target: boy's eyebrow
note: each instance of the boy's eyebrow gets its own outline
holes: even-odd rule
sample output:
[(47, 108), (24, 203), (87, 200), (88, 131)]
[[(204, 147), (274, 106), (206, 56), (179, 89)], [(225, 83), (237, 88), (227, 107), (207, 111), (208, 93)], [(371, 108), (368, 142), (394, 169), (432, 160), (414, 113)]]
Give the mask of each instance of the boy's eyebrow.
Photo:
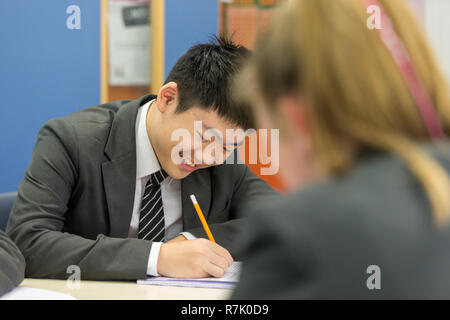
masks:
[[(221, 136), (221, 132), (217, 129), (213, 127), (211, 127), (207, 125), (203, 122), (202, 121), (202, 125), (205, 130), (211, 130), (216, 132), (217, 134), (217, 135)], [(230, 143), (226, 145), (232, 145), (236, 147), (240, 146), (244, 143), (245, 139), (245, 137), (242, 141), (238, 142)]]
[(214, 131), (219, 135), (221, 135), (220, 131), (217, 129), (213, 127), (211, 127), (207, 125), (202, 121), (202, 125), (205, 130), (210, 130)]

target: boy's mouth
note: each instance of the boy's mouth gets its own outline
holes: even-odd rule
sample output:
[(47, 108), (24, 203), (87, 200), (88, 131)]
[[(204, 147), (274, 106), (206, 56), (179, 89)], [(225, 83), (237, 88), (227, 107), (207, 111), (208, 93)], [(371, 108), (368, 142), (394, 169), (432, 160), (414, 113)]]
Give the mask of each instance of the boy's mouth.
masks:
[(185, 171), (189, 171), (190, 172), (198, 168), (199, 167), (195, 164), (186, 156), (184, 154), (181, 150), (180, 152), (180, 156), (182, 159), (182, 161), (180, 165)]

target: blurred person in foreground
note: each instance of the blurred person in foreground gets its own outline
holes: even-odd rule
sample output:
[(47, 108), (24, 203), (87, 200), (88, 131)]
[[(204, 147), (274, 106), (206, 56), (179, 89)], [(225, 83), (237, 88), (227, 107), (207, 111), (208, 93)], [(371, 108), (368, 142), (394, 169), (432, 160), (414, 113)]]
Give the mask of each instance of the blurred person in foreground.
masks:
[[(231, 299), (389, 299), (450, 298), (450, 146), (447, 137), (450, 133), (450, 109), (449, 88), (419, 26), (404, 0), (375, 1), (353, 0), (299, 0), (292, 2), (275, 20), (259, 44), (253, 62), (241, 76), (247, 85), (254, 78), (254, 89), (240, 94), (253, 104), (260, 127), (280, 128), (280, 167), (293, 193), (263, 206), (249, 223), (249, 231), (244, 243), (246, 255), (240, 281)], [(371, 5), (377, 5), (381, 13), (381, 29), (369, 29), (366, 22), (371, 18), (366, 9)], [(298, 190), (300, 171), (310, 171), (309, 186)]]

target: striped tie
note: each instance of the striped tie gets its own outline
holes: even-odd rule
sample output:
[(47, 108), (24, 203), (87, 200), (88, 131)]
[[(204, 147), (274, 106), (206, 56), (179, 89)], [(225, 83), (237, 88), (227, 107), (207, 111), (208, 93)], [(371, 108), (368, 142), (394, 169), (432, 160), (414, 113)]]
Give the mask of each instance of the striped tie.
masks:
[(153, 241), (163, 241), (165, 237), (165, 232), (164, 213), (162, 201), (160, 183), (169, 175), (162, 169), (156, 172), (151, 175), (149, 180), (146, 185), (141, 204), (138, 238), (141, 239)]

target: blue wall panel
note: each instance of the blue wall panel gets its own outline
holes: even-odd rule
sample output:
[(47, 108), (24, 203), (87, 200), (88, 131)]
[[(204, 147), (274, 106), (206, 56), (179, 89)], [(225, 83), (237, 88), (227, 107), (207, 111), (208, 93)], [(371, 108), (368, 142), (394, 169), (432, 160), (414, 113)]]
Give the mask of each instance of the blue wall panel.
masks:
[(165, 75), (166, 77), (177, 60), (182, 55), (192, 46), (199, 43), (207, 42), (210, 37), (218, 33), (219, 0), (194, 0), (190, 1), (184, 0), (166, 0), (165, 5)]
[[(95, 0), (42, 0), (36, 1), (26, 0), (0, 1), (0, 151), (0, 192), (16, 190), (19, 183), (29, 162), (39, 128), (49, 119), (62, 116), (100, 102), (100, 2)], [(81, 29), (68, 30), (65, 22), (69, 16), (66, 12), (67, 7), (73, 4), (78, 5), (81, 10)]]

